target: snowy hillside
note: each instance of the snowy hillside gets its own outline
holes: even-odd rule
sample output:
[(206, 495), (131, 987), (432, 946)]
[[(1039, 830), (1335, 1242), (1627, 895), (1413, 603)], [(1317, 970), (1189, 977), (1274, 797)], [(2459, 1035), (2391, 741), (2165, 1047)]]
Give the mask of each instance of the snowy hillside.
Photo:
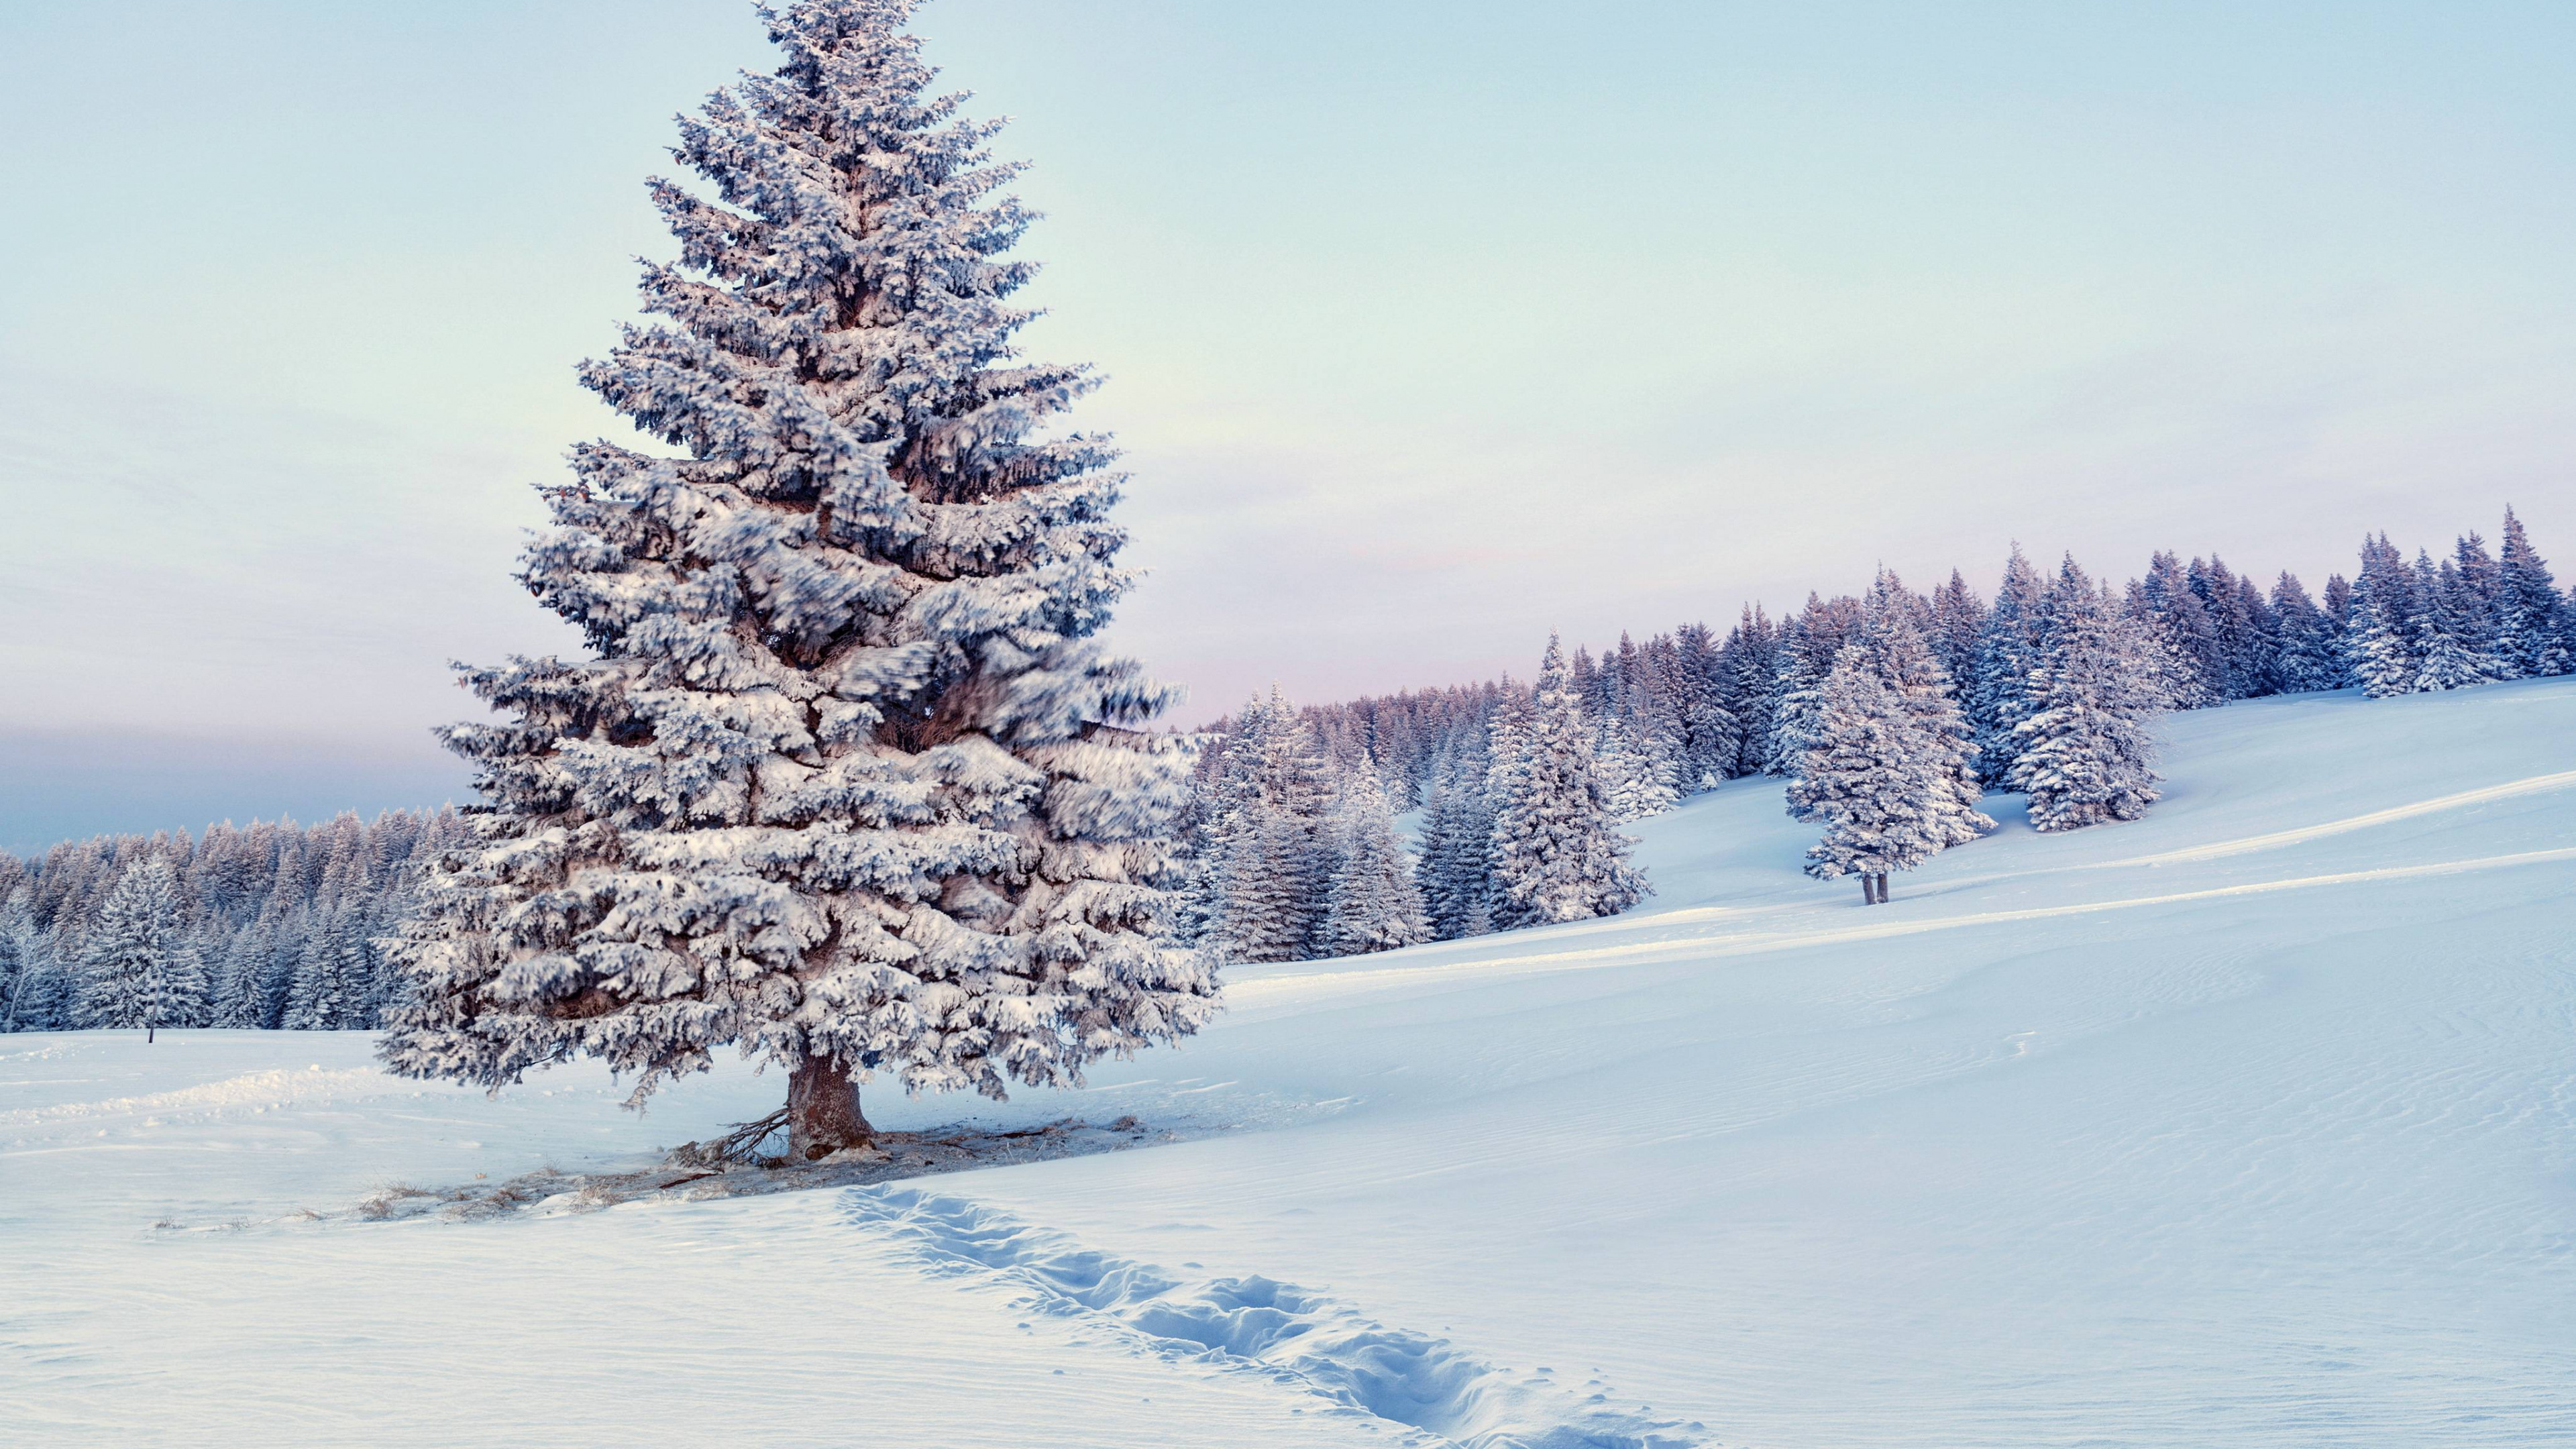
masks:
[(869, 1097), (880, 1126), (1138, 1116), (1170, 1144), (877, 1187), (579, 1212), (560, 1202), (490, 1222), (368, 1221), (356, 1209), (383, 1190), (627, 1162), (774, 1106), (778, 1085), (737, 1070), (681, 1085), (636, 1119), (595, 1067), (565, 1068), (497, 1099), (381, 1077), (355, 1034), (10, 1037), (0, 1048), (0, 1392), (13, 1440), (52, 1443), (672, 1443), (1034, 1445), (2538, 1445), (2576, 1438), (2576, 680), (2365, 702), (2349, 694), (2260, 701), (2174, 719), (2167, 798), (2145, 822), (2042, 838), (1994, 798), (2001, 831), (1899, 879), (1887, 908), (1798, 874), (1809, 830), (1781, 817), (1778, 784), (1745, 780), (1636, 828), (1658, 894), (1626, 917), (1349, 960), (1233, 971), (1227, 1015), (1195, 1042), (1095, 1072), (1092, 1090), (990, 1103)]

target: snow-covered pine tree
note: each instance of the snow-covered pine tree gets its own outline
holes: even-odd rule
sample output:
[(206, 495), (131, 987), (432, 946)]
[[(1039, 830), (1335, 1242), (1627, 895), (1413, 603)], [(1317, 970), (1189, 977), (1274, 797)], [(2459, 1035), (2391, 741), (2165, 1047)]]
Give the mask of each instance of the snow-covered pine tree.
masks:
[(2164, 707), (2163, 695), (2138, 655), (2146, 646), (2141, 623), (2113, 607), (2069, 555), (2041, 605), (2042, 656), (2029, 681), (2030, 709), (2018, 729), (2023, 739), (2007, 787), (2029, 795), (2029, 818), (2035, 830), (2055, 831), (2140, 818), (2158, 797), (2153, 725)]
[(2452, 563), (2458, 572), (2459, 604), (2471, 649), (2497, 666), (2500, 678), (2522, 677), (2501, 654), (2501, 617), (2504, 595), (2501, 570), (2478, 531), (2472, 530), (2456, 540)]
[(1927, 641), (1946, 673), (1959, 689), (1962, 707), (1967, 703), (1988, 615), (1987, 607), (1955, 567), (1948, 581), (1931, 595), (1931, 621), (1926, 631)]
[(34, 913), (36, 884), (24, 879), (14, 882), (0, 902), (0, 1033), (52, 1028), (62, 987)]
[(1617, 822), (1631, 822), (1668, 811), (1678, 802), (1675, 793), (1639, 743), (1636, 733), (1624, 718), (1614, 714), (1599, 721), (1595, 730), (1595, 773), (1600, 782), (1605, 806)]
[(1767, 771), (1779, 775), (1794, 775), (1803, 760), (1821, 704), (1823, 682), (1842, 646), (1858, 632), (1865, 611), (1861, 601), (1848, 595), (1827, 601), (1811, 593), (1804, 609), (1782, 629), (1777, 655), (1779, 666), (1771, 713), (1773, 717)]
[(1349, 956), (1402, 948), (1432, 939), (1411, 862), (1397, 833), (1394, 814), (1373, 766), (1350, 772), (1335, 813), (1341, 849), (1329, 892), (1321, 942), (1327, 955)]
[[(1912, 598), (1892, 572), (1882, 567), (1872, 593), (1870, 615), (1858, 638), (1868, 648), (1881, 678), (1904, 705), (1921, 737), (1919, 760), (1936, 808), (1952, 822), (1984, 822), (1971, 828), (1968, 839), (1994, 827), (1978, 810), (1982, 791), (1973, 764), (1977, 752), (1954, 683), (1920, 631)], [(1947, 823), (1930, 832), (1945, 837), (1954, 832)]]
[(1591, 735), (1573, 691), (1560, 644), (1552, 635), (1525, 717), (1518, 721), (1511, 768), (1498, 772), (1494, 803), (1493, 874), (1500, 900), (1498, 924), (1513, 927), (1570, 921), (1616, 914), (1629, 908), (1647, 891), (1645, 877), (1627, 858), (1633, 842), (1616, 830), (1595, 774)]
[(1418, 875), (1430, 928), (1437, 939), (1455, 939), (1484, 934), (1493, 930), (1491, 860), (1493, 815), (1486, 789), (1488, 762), (1481, 728), (1461, 738), (1453, 755), (1443, 762), (1425, 809)]
[(269, 964), (274, 952), (273, 918), (266, 914), (231, 934), (213, 973), (214, 1026), (235, 1029), (256, 1029), (269, 1025), (265, 984)]
[(413, 996), (394, 1013), (383, 1054), (397, 1072), (502, 1085), (541, 1064), (588, 1053), (635, 1077), (634, 1102), (729, 1044), (788, 1071), (790, 1150), (811, 1157), (867, 1141), (856, 1082), (884, 1070), (915, 1091), (1076, 1083), (1086, 1062), (1194, 1033), (1215, 1010), (1216, 979), (1203, 958), (1169, 939), (1169, 830), (1185, 799), (1185, 744), (1137, 731), (1170, 697), (1092, 641), (1126, 586), (1108, 513), (1120, 490), (1101, 439), (1039, 432), (1091, 386), (1085, 369), (1014, 360), (1029, 264), (1004, 258), (1029, 221), (985, 149), (996, 127), (963, 119), (901, 28), (914, 0), (805, 0), (764, 14), (785, 63), (711, 97), (674, 152), (715, 195), (656, 180), (651, 192), (682, 246), (678, 266), (647, 265), (642, 293), (664, 323), (636, 329), (583, 382), (681, 457), (601, 441), (575, 450), (573, 483), (546, 493), (555, 527), (530, 545), (520, 578), (545, 605), (583, 629), (591, 655), (469, 671), (467, 686), (510, 719), (445, 731), (479, 770), (480, 838), (432, 884), (397, 953)]
[(1675, 631), (1674, 663), (1679, 675), (1681, 721), (1684, 744), (1683, 793), (1694, 793), (1712, 788), (1734, 774), (1743, 749), (1743, 725), (1730, 706), (1727, 673), (1722, 647), (1704, 624), (1693, 623)]
[(1331, 772), (1304, 717), (1273, 690), (1267, 702), (1255, 699), (1235, 718), (1211, 791), (1209, 836), (1214, 857), (1210, 874), (1211, 910), (1205, 938), (1221, 960), (1240, 962), (1303, 960), (1316, 949), (1332, 867), (1328, 817), (1331, 794), (1326, 777)]
[(1807, 851), (1806, 873), (1826, 881), (1854, 873), (1861, 878), (1865, 904), (1875, 904), (1877, 876), (1906, 865), (1882, 852), (1880, 826), (1900, 812), (1909, 783), (1910, 722), (1902, 705), (1879, 676), (1866, 651), (1856, 643), (1845, 649), (1819, 688), (1816, 724), (1798, 772), (1785, 791), (1790, 816), (1824, 825), (1824, 837)]
[(2274, 625), (2264, 601), (2215, 554), (2209, 560), (2193, 559), (2187, 569), (2188, 586), (2206, 614), (2211, 633), (2210, 666), (2222, 701), (2257, 697), (2274, 692)]
[(2417, 674), (2413, 686), (2419, 692), (2438, 692), (2495, 682), (2508, 676), (2480, 641), (2491, 637), (2487, 604), (2476, 596), (2451, 559), (2436, 563), (2421, 550), (2415, 568)]
[[(1809, 872), (1825, 880), (1856, 872), (1864, 875), (1865, 902), (1889, 899), (1887, 874), (1912, 868), (1940, 851), (1992, 830), (1994, 822), (1977, 809), (1979, 786), (1969, 763), (1975, 751), (1949, 681), (1919, 632), (1912, 596), (1883, 568), (1870, 597), (1865, 623), (1829, 671), (1808, 756), (1786, 797), (1790, 815), (1823, 823), (1826, 835), (1809, 853)], [(1810, 779), (1810, 768), (1828, 772), (1825, 778)]]
[(2507, 508), (2498, 564), (2497, 654), (2520, 677), (2547, 677), (2569, 673), (2571, 663), (2562, 616), (2565, 607), (2546, 563), (2534, 549), (2521, 520)]
[(2353, 671), (2347, 637), (2354, 618), (2352, 585), (2339, 573), (2331, 573), (2317, 601), (2335, 665), (2335, 688), (2352, 688), (2359, 683)]
[(1803, 615), (1791, 615), (1783, 622), (1773, 658), (1773, 674), (1766, 701), (1770, 724), (1763, 753), (1764, 773), (1775, 776), (1793, 776), (1809, 744), (1809, 737), (1821, 704), (1823, 676), (1812, 664)]
[(142, 857), (126, 868), (105, 900), (87, 938), (79, 1009), (83, 1024), (92, 1029), (145, 1029), (149, 1041), (157, 1028), (203, 1026), (208, 1014), (208, 993), (204, 970), (189, 942), (176, 872), (167, 858), (157, 854)]
[(1777, 670), (1777, 632), (1759, 606), (1747, 605), (1722, 648), (1720, 682), (1726, 706), (1739, 727), (1739, 750), (1727, 773), (1735, 778), (1764, 773), (1773, 732), (1771, 687)]
[(1790, 815), (1824, 825), (1823, 838), (1808, 851), (1807, 873), (1827, 881), (1849, 874), (1861, 875), (1865, 904), (1888, 900), (1887, 874), (1913, 868), (1948, 846), (1961, 844), (1994, 827), (1991, 818), (1957, 806), (1956, 777), (1965, 764), (1960, 740), (1926, 732), (1904, 695), (1886, 678), (1871, 640), (1859, 637), (1843, 649), (1825, 679), (1813, 739), (1798, 775), (1786, 791)]
[(2007, 775), (2020, 744), (2014, 729), (2027, 712), (2027, 681), (2037, 657), (2037, 610), (2046, 585), (2014, 540), (1998, 591), (1980, 634), (1973, 672), (1965, 684), (1963, 701), (1978, 751), (1976, 767), (1983, 780), (1999, 781)]
[(2157, 551), (2139, 590), (2145, 617), (2162, 634), (2167, 659), (2180, 661), (2184, 667), (2167, 688), (2176, 708), (2202, 708), (2225, 701), (2226, 668), (2216, 625), (2191, 585), (2188, 567), (2171, 551)]
[(2280, 693), (2279, 658), (2281, 645), (2279, 619), (2264, 593), (2250, 576), (2238, 575), (2233, 582), (2235, 597), (2230, 613), (2232, 618), (2249, 622), (2238, 666), (2251, 698)]
[(2360, 565), (2352, 590), (2350, 616), (2343, 638), (2347, 669), (2368, 697), (2381, 698), (2413, 692), (2422, 668), (2414, 575), (2384, 534), (2363, 540)]
[(2281, 641), (2275, 668), (2281, 690), (2292, 694), (2341, 688), (2342, 670), (2337, 657), (2331, 624), (2294, 574), (2285, 570), (2279, 575), (2270, 601)]

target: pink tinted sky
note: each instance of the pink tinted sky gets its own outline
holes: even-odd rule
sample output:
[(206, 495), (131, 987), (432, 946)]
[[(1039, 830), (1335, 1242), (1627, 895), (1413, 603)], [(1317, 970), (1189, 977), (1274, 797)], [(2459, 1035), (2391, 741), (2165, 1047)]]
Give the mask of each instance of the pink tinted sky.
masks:
[[(1049, 214), (1027, 249), (1047, 265), (1033, 350), (1095, 361), (1112, 380), (1082, 417), (1129, 446), (1131, 562), (1148, 573), (1116, 634), (1214, 714), (1274, 681), (1309, 699), (1527, 670), (1551, 627), (1585, 643), (1857, 586), (1881, 560), (1927, 583), (1956, 563), (1987, 584), (2011, 539), (2124, 576), (2160, 545), (2322, 578), (2369, 528), (2435, 547), (2517, 504), (2545, 548), (2576, 562), (2576, 100), (2563, 80), (2576, 14), (2547, 4), (2086, 7), (1623, 3), (1208, 6), (1177, 0), (940, 0), (918, 23), (951, 79), (1016, 120), (1003, 150), (1036, 163), (1021, 190)], [(634, 254), (668, 254), (641, 193), (679, 109), (764, 51), (746, 8), (697, 0), (407, 7), (267, 0), (216, 9), (149, 0), (135, 7), (23, 7), (0, 20), (0, 111), (17, 137), (0, 179), (64, 224), (0, 233), (0, 602), (0, 734), (89, 744), (0, 753), (0, 843), (294, 807), (268, 766), (281, 742), (350, 764), (347, 804), (372, 808), (435, 792), (426, 728), (462, 709), (441, 664), (567, 643), (509, 581), (510, 556), (568, 442), (615, 426), (570, 380), (628, 312)], [(113, 778), (141, 739), (171, 740), (209, 785), (185, 796)]]

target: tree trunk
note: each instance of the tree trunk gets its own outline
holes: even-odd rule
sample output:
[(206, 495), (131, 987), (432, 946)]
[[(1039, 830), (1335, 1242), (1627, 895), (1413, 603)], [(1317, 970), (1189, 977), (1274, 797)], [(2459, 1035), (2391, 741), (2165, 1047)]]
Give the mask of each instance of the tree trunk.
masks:
[(1875, 904), (1874, 885), (1874, 878), (1870, 873), (1862, 872), (1857, 875), (1862, 888), (1865, 906)]
[(1887, 873), (1882, 872), (1877, 875), (1877, 886), (1879, 903), (1886, 903), (1890, 900), (1889, 877)]
[(874, 1132), (860, 1111), (858, 1091), (846, 1067), (828, 1058), (815, 1058), (800, 1064), (789, 1078), (789, 1157), (811, 1161), (844, 1149), (867, 1146)]

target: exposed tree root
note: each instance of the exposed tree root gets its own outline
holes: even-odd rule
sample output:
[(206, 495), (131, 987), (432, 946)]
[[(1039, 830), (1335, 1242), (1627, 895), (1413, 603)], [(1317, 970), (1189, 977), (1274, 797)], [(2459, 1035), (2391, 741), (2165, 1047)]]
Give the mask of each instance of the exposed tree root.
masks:
[(880, 1133), (868, 1147), (844, 1150), (809, 1163), (756, 1151), (786, 1128), (785, 1110), (741, 1125), (708, 1143), (685, 1143), (656, 1166), (638, 1171), (580, 1174), (544, 1169), (502, 1182), (432, 1191), (406, 1185), (383, 1190), (360, 1205), (354, 1216), (375, 1221), (426, 1218), (473, 1221), (524, 1213), (588, 1212), (634, 1200), (666, 1196), (695, 1200), (851, 1185), (1109, 1151), (1178, 1140), (1178, 1133), (1153, 1131), (1130, 1115), (1103, 1126), (1073, 1118), (1032, 1128), (997, 1130), (966, 1127), (921, 1133)]

